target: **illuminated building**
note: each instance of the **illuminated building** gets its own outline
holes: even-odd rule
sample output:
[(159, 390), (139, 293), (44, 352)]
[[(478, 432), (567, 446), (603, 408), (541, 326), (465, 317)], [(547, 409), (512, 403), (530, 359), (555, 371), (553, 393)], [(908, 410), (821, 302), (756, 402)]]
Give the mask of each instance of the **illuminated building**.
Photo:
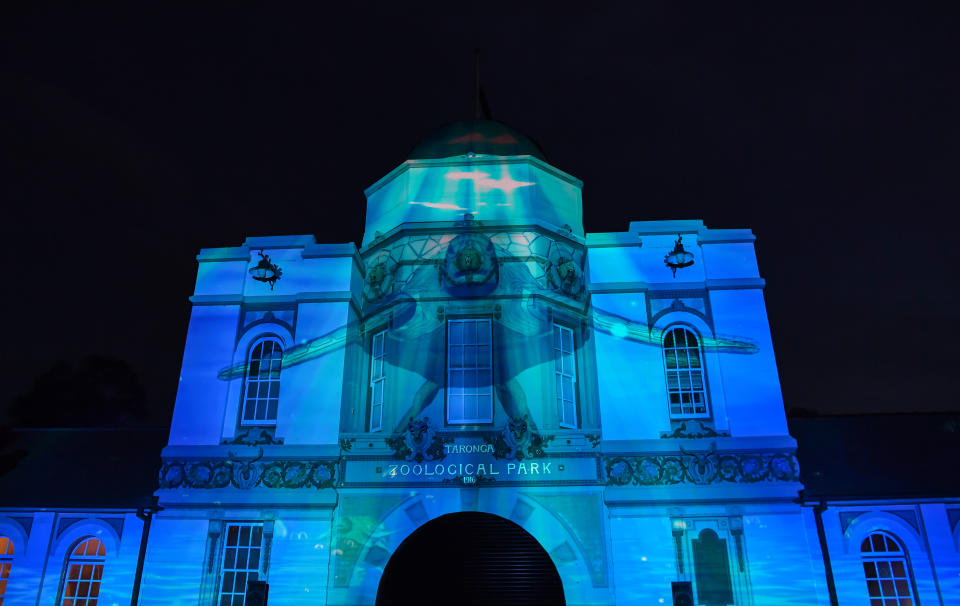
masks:
[[(154, 514), (143, 564), (141, 605), (242, 604), (247, 579), (266, 580), (271, 604), (434, 603), (440, 590), (450, 603), (464, 603), (514, 576), (537, 576), (542, 598), (557, 580), (567, 604), (667, 604), (688, 590), (695, 604), (829, 604), (831, 591), (820, 545), (829, 544), (842, 603), (871, 604), (868, 593), (892, 587), (899, 604), (928, 603), (957, 590), (956, 513), (943, 498), (910, 518), (918, 503), (862, 499), (824, 509), (802, 498), (796, 442), (788, 430), (751, 231), (707, 228), (700, 221), (640, 221), (620, 233), (583, 233), (580, 181), (552, 166), (532, 140), (496, 122), (473, 121), (449, 124), (418, 145), (407, 160), (367, 190), (366, 225), (361, 245), (316, 243), (312, 236), (249, 237), (240, 247), (202, 250), (174, 415), (159, 477), (159, 512)], [(70, 552), (88, 537), (102, 538), (103, 592), (117, 569), (129, 596), (139, 547), (139, 520), (128, 510), (123, 536), (91, 508), (73, 534), (61, 536), (53, 523), (33, 560), (21, 562), (38, 581), (14, 604), (63, 598)], [(933, 559), (931, 524), (937, 529), (937, 559)], [(14, 531), (13, 514), (0, 520)]]

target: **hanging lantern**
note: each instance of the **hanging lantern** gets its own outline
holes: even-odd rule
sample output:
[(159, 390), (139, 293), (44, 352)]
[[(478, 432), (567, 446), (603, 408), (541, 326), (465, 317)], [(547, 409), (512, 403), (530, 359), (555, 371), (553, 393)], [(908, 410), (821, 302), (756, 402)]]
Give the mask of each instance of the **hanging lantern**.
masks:
[(694, 262), (693, 254), (685, 250), (682, 244), (682, 236), (678, 234), (678, 238), (672, 251), (664, 256), (665, 265), (671, 269), (675, 278), (677, 269), (691, 266)]
[(282, 275), (282, 269), (275, 264), (271, 262), (270, 257), (261, 251), (259, 252), (260, 260), (256, 266), (252, 267), (249, 271), (254, 280), (262, 282), (269, 283), (272, 291), (276, 282)]

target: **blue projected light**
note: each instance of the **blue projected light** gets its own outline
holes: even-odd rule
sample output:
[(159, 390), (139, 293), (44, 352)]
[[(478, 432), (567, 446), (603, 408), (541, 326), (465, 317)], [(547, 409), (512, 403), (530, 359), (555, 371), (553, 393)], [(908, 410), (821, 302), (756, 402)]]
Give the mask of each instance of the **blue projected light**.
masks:
[[(243, 246), (202, 252), (179, 388), (157, 493), (162, 509), (155, 517), (145, 558), (141, 605), (235, 603), (248, 580), (265, 580), (272, 604), (387, 604), (392, 586), (418, 592), (413, 601), (454, 601), (495, 589), (489, 602), (511, 603), (505, 592), (555, 579), (567, 605), (668, 604), (685, 591), (694, 604), (828, 604), (815, 515), (801, 503), (796, 443), (788, 434), (752, 234), (745, 230), (710, 230), (698, 221), (636, 222), (624, 233), (584, 234), (580, 181), (550, 165), (536, 143), (500, 123), (479, 120), (450, 124), (416, 148), (408, 159), (368, 189), (363, 246), (319, 244), (310, 236), (250, 238)], [(838, 514), (827, 512), (827, 533), (839, 592), (851, 602), (867, 601), (861, 554), (845, 546), (845, 534), (875, 531), (869, 524), (841, 529)], [(260, 249), (284, 270), (275, 288), (254, 279)], [(920, 557), (912, 559), (917, 591), (928, 602), (932, 575)], [(133, 569), (137, 549), (124, 547), (103, 570)], [(265, 363), (254, 347), (267, 339), (282, 364)], [(266, 402), (266, 414), (242, 416), (246, 402)], [(911, 524), (900, 517), (894, 534), (906, 536)], [(918, 540), (904, 539), (904, 550), (921, 554)], [(443, 584), (430, 576), (443, 569)]]

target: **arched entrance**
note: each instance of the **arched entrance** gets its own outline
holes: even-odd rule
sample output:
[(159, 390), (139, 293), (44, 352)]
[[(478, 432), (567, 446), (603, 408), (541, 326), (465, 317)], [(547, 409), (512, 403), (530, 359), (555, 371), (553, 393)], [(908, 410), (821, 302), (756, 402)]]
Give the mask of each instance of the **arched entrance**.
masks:
[(518, 525), (499, 516), (476, 512), (462, 512), (440, 516), (417, 529), (397, 548), (384, 569), (377, 592), (376, 606), (428, 605), (441, 604), (507, 606), (518, 604), (537, 606), (565, 606), (563, 588), (559, 574), (548, 554), (534, 538)]

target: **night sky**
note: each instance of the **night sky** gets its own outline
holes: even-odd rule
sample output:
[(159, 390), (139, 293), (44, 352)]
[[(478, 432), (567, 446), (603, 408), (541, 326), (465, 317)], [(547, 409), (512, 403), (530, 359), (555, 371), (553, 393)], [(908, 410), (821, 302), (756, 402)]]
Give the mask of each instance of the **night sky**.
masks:
[(680, 9), (676, 3), (463, 3), (355, 2), (298, 12), (275, 4), (256, 10), (213, 10), (198, 2), (187, 10), (129, 8), (121, 13), (68, 7), (0, 17), (0, 194), (4, 238), (2, 408), (56, 361), (75, 362), (94, 352), (128, 361), (148, 389), (152, 424), (166, 424), (175, 395), (199, 248), (240, 245), (248, 235), (314, 234), (319, 242), (359, 241), (363, 229), (364, 189), (397, 165), (416, 143), (441, 123), (473, 116), (473, 48), (482, 48), (482, 80), (494, 117), (535, 138), (555, 166), (584, 180), (584, 216), (587, 232), (626, 231), (630, 220), (701, 219), (710, 227), (754, 229), (786, 405), (827, 413), (960, 410), (957, 385), (958, 259), (956, 235), (960, 148), (959, 15), (918, 7), (819, 10), (802, 3), (792, 12), (760, 4), (743, 12), (720, 6)]

